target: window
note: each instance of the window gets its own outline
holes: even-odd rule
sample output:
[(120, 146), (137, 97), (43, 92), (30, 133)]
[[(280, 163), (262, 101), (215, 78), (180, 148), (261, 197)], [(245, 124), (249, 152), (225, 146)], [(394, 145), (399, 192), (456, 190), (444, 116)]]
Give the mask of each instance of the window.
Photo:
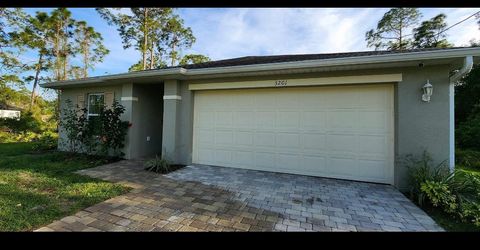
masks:
[(104, 94), (102, 93), (96, 93), (94, 94), (89, 94), (88, 97), (88, 116), (89, 118), (92, 116), (99, 116), (101, 111), (104, 104)]

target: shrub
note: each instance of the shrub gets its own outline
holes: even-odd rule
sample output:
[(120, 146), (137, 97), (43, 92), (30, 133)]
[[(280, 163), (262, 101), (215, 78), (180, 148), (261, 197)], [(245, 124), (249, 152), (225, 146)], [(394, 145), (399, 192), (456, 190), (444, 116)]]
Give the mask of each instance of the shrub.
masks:
[(432, 167), (432, 159), (428, 152), (424, 151), (420, 158), (412, 155), (406, 155), (404, 161), (410, 176), (410, 193), (411, 199), (416, 199), (419, 204), (423, 205), (425, 198), (421, 189), (421, 185), (427, 181), (440, 181), (449, 174), (449, 171), (445, 164), (445, 161), (441, 163), (434, 167)]
[(4, 130), (8, 130), (10, 132), (18, 134), (27, 132), (27, 131), (36, 133), (40, 133), (42, 130), (42, 124), (41, 120), (36, 118), (32, 112), (28, 111), (26, 112), (22, 112), (20, 119), (4, 118), (0, 118), (0, 125)]
[(48, 132), (44, 132), (36, 139), (34, 141), (32, 148), (33, 151), (46, 151), (56, 149), (58, 140), (58, 136), (56, 133)]
[(150, 171), (157, 173), (161, 173), (164, 174), (169, 172), (170, 170), (171, 165), (169, 162), (169, 161), (162, 157), (158, 157), (158, 155), (156, 155), (155, 158), (149, 160), (144, 163), (145, 170)]
[(422, 183), (420, 188), (421, 192), (420, 194), (428, 199), (434, 207), (440, 207), (444, 209), (449, 213), (453, 212), (457, 209), (457, 205), (456, 196), (451, 193), (448, 184), (443, 182), (433, 181), (426, 181)]
[(444, 162), (436, 166), (432, 166), (431, 162), (431, 158), (425, 151), (420, 158), (414, 157), (410, 155), (406, 157), (406, 161), (412, 187), (411, 190), (411, 198), (418, 201), (418, 204), (423, 207), (429, 205), (439, 208), (444, 212), (465, 221), (469, 221), (480, 227), (480, 179), (473, 174), (461, 170), (457, 170), (450, 172)]
[(475, 168), (480, 169), (480, 151), (464, 149), (456, 149), (455, 154), (455, 160), (457, 165), (459, 165), (470, 168)]
[(123, 106), (116, 101), (113, 102), (111, 109), (107, 109), (104, 105), (101, 110), (99, 116), (87, 118), (87, 111), (85, 108), (81, 109), (78, 106), (74, 108), (70, 100), (66, 100), (67, 107), (63, 112), (63, 116), (60, 123), (65, 132), (67, 145), (70, 151), (78, 153), (85, 152), (88, 154), (93, 154), (107, 156), (121, 157), (125, 154), (120, 150), (124, 147), (124, 143), (129, 123), (120, 119), (125, 110)]
[(459, 124), (458, 128), (456, 130), (456, 136), (458, 147), (463, 148), (468, 148), (473, 149), (480, 150), (480, 107), (476, 107), (465, 121)]

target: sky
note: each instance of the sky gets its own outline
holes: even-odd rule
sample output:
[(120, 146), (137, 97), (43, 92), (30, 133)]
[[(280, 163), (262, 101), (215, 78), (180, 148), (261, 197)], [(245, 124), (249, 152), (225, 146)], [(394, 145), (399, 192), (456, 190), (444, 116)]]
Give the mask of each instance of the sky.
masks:
[[(191, 28), (196, 39), (196, 43), (189, 49), (182, 52), (185, 54), (192, 53), (204, 54), (214, 60), (246, 56), (342, 52), (374, 50), (366, 46), (365, 32), (375, 27), (388, 8), (239, 8), (180, 8), (176, 11), (184, 20), (186, 26)], [(85, 21), (103, 35), (105, 45), (110, 51), (103, 63), (97, 64), (95, 70), (89, 71), (89, 76), (94, 76), (127, 72), (129, 67), (140, 59), (140, 54), (133, 49), (123, 49), (121, 40), (115, 27), (108, 25), (97, 13), (93, 8), (69, 8), (72, 13), (74, 19)], [(480, 41), (480, 30), (475, 18), (471, 18), (447, 31), (449, 41), (458, 46), (467, 46), (472, 38)], [(480, 10), (480, 8), (418, 8), (422, 14), (421, 21), (429, 19), (440, 13), (447, 14), (447, 24), (452, 25)], [(32, 14), (36, 11), (44, 11), (48, 12), (52, 9), (32, 8), (26, 8), (27, 12)]]

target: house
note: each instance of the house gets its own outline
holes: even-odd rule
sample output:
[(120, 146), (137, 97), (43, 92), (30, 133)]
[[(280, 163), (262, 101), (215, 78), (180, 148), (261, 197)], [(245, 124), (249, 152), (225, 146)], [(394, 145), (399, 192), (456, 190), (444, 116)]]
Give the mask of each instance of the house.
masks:
[[(123, 118), (131, 122), (124, 151), (127, 158), (139, 158), (163, 152), (173, 161), (180, 164), (201, 164), (354, 180), (390, 184), (403, 189), (407, 184), (406, 168), (397, 160), (407, 154), (421, 154), (425, 149), (430, 153), (435, 163), (445, 161), (454, 169), (454, 83), (471, 69), (473, 63), (479, 60), (480, 48), (460, 48), (395, 51), (375, 51), (340, 53), (268, 56), (251, 56), (168, 68), (94, 77), (84, 79), (45, 83), (43, 87), (61, 90), (60, 100), (63, 106), (67, 98), (80, 105), (86, 105), (93, 116), (96, 107), (87, 105), (100, 100), (110, 104), (115, 98), (127, 108)], [(60, 141), (65, 137), (60, 132)]]
[(19, 120), (20, 118), (21, 113), (20, 109), (3, 103), (0, 103), (0, 119), (15, 119)]

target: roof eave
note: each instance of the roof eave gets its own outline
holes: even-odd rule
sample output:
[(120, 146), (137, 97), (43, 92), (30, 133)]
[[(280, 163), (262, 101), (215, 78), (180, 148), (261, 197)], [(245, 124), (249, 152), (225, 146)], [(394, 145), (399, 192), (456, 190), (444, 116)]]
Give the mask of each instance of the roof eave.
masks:
[(115, 80), (130, 79), (148, 77), (159, 77), (159, 79), (170, 77), (176, 77), (180, 79), (188, 76), (190, 80), (196, 76), (203, 77), (210, 75), (253, 72), (260, 72), (276, 70), (295, 69), (320, 67), (341, 66), (360, 64), (392, 63), (406, 61), (429, 60), (455, 58), (461, 58), (467, 56), (480, 56), (480, 47), (473, 47), (471, 48), (453, 49), (449, 50), (423, 51), (403, 53), (352, 57), (324, 59), (284, 62), (234, 66), (194, 69), (177, 68), (154, 70), (142, 71), (95, 77), (85, 79), (64, 81), (41, 84), (42, 87), (59, 89), (74, 85), (82, 85), (96, 83), (103, 83)]

